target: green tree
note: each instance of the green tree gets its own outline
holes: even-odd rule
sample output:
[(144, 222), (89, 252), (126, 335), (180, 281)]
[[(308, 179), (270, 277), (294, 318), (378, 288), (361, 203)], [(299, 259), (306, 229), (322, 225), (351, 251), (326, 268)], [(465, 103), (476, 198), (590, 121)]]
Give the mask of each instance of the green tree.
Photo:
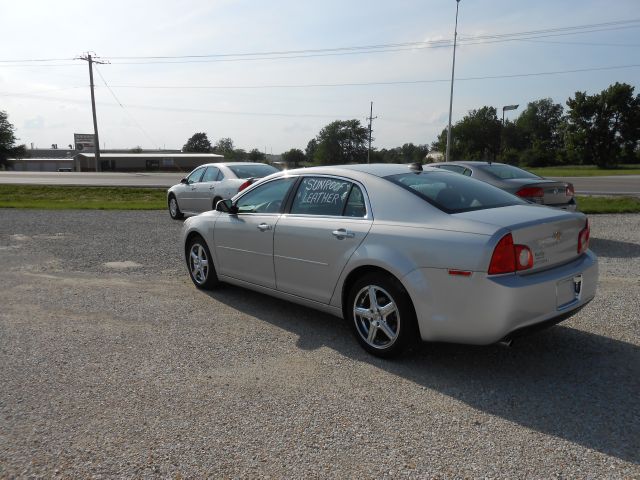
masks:
[(314, 138), (309, 141), (305, 150), (305, 155), (307, 160), (311, 162), (315, 162), (315, 154), (317, 150), (318, 146), (318, 141)]
[(316, 138), (317, 144), (317, 148), (314, 154), (314, 161), (324, 165), (354, 163), (362, 163), (366, 162), (367, 152), (368, 130), (360, 124), (360, 121), (356, 119), (344, 121), (337, 120), (324, 127), (319, 133)]
[(429, 145), (416, 145), (412, 143), (406, 143), (400, 147), (397, 147), (389, 149), (384, 148), (378, 151), (376, 150), (372, 151), (371, 158), (371, 163), (423, 163), (427, 154), (429, 153)]
[(229, 154), (225, 154), (225, 158), (232, 159), (236, 161), (243, 161), (247, 160), (248, 155), (246, 151), (244, 149), (238, 148), (237, 149), (233, 149)]
[(266, 155), (258, 149), (254, 147), (248, 154), (248, 160), (252, 162), (264, 162), (266, 159)]
[[(485, 106), (477, 110), (472, 110), (461, 120), (452, 126), (451, 160), (465, 159), (470, 160), (474, 159), (495, 160), (500, 148), (501, 133), (502, 125), (498, 118), (494, 107)], [(443, 129), (436, 142), (432, 143), (432, 148), (446, 153), (447, 129)]]
[(199, 133), (195, 133), (192, 137), (188, 139), (187, 143), (183, 146), (182, 150), (183, 152), (202, 153), (211, 153), (211, 143), (208, 138), (206, 133), (201, 132)]
[(218, 141), (213, 148), (213, 152), (222, 155), (226, 158), (230, 159), (234, 158), (234, 141), (230, 138), (226, 137), (218, 140)]
[(0, 110), (0, 166), (4, 168), (8, 168), (8, 159), (11, 158), (19, 159), (25, 157), (27, 153), (25, 145), (16, 145), (16, 139), (14, 132), (14, 127), (8, 120), (8, 116), (6, 112)]
[(306, 157), (304, 152), (299, 149), (293, 148), (288, 151), (283, 153), (282, 154), (282, 160), (295, 168), (299, 167), (299, 164), (305, 161)]
[(584, 92), (576, 92), (574, 97), (566, 101), (569, 108), (567, 113), (566, 144), (570, 161), (590, 164), (594, 163), (602, 168), (614, 167), (621, 162), (630, 162), (634, 160), (640, 136), (640, 95), (634, 95), (634, 87), (624, 83), (615, 83), (598, 94), (588, 95)]
[(408, 163), (413, 163), (417, 162), (422, 163), (429, 152), (429, 145), (415, 145), (412, 143), (405, 143), (400, 149), (402, 154), (403, 162)]
[(503, 161), (510, 150), (517, 150), (520, 163), (530, 166), (543, 166), (556, 164), (564, 146), (562, 134), (563, 130), (563, 105), (553, 103), (549, 97), (528, 103), (526, 108), (513, 123), (508, 121), (503, 128)]

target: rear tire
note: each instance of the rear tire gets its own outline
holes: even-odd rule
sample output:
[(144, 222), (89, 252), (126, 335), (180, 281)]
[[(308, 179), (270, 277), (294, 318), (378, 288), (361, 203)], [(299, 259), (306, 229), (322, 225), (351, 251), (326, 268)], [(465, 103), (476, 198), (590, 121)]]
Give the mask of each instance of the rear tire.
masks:
[(209, 249), (203, 238), (199, 235), (195, 235), (188, 242), (186, 250), (186, 260), (190, 277), (196, 287), (201, 289), (210, 290), (216, 287), (219, 283), (211, 254)]
[(172, 219), (177, 220), (184, 218), (184, 214), (180, 211), (176, 197), (172, 194), (169, 198), (168, 203), (169, 212)]
[(369, 273), (358, 279), (351, 288), (348, 296), (346, 314), (357, 340), (366, 351), (378, 357), (389, 358), (399, 355), (419, 338), (419, 334), (414, 310), (410, 297), (400, 282), (393, 276), (380, 273)]

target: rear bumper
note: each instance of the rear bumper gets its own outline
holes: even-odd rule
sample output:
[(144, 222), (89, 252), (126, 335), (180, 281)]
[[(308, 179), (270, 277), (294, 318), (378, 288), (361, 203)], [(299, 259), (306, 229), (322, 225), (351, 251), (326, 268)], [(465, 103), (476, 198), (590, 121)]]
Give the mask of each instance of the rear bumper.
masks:
[[(554, 321), (558, 322), (568, 318), (594, 298), (596, 290), (598, 274), (597, 257), (590, 251), (572, 262), (546, 271), (525, 275), (512, 274), (500, 276), (489, 276), (485, 273), (475, 272), (469, 277), (449, 275), (447, 270), (423, 268), (415, 270), (401, 280), (412, 299), (416, 311), (422, 339), (426, 341), (441, 341), (484, 345), (497, 342), (525, 328)], [(580, 279), (579, 293), (572, 291), (574, 279)]]
[(587, 302), (574, 309), (542, 322), (519, 328), (511, 332), (501, 339), (502, 342), (509, 342), (517, 338), (524, 337), (546, 329), (554, 326), (566, 320), (574, 315), (590, 302), (590, 299)]

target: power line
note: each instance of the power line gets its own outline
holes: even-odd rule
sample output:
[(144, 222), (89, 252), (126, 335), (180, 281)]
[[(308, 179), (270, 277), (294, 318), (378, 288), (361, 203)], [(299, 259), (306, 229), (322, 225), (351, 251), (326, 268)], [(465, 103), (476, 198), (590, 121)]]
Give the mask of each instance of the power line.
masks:
[[(160, 85), (112, 85), (113, 88), (146, 89), (206, 90), (227, 89), (263, 89), (296, 88), (344, 87), (373, 86), (422, 84), (448, 82), (451, 79), (423, 79), (421, 80), (409, 80), (365, 82), (310, 84), (290, 84), (268, 85), (239, 85), (209, 86), (184, 86), (176, 85), (172, 86)], [(640, 64), (631, 64), (627, 65), (621, 65), (550, 71), (481, 76), (464, 77), (456, 78), (457, 81), (467, 81), (512, 78), (553, 75), (622, 69), (635, 68), (640, 67)]]
[[(400, 47), (417, 47), (427, 45), (443, 45), (450, 46), (451, 40), (439, 40), (370, 45), (364, 46), (356, 46), (316, 49), (273, 51), (214, 54), (188, 55), (166, 56), (111, 56), (107, 58), (115, 60), (154, 59), (152, 60), (171, 59), (203, 58), (220, 57), (265, 56), (278, 55), (293, 55), (309, 53), (322, 53), (359, 50), (369, 50)], [(575, 30), (592, 29), (597, 27), (618, 26), (640, 23), (640, 19), (633, 19), (593, 24), (553, 28), (537, 30), (499, 34), (464, 37), (459, 40), (479, 40), (488, 39), (507, 38), (515, 36), (523, 36), (536, 35)]]
[[(111, 62), (115, 64), (147, 64), (170, 63), (197, 63), (211, 61), (241, 61), (265, 59), (302, 58), (319, 56), (342, 55), (365, 53), (388, 52), (429, 48), (447, 48), (452, 47), (451, 39), (394, 43), (314, 49), (249, 52), (167, 56), (118, 56), (102, 57), (114, 60), (153, 60), (146, 62)], [(533, 30), (500, 34), (489, 34), (465, 37), (461, 36), (460, 45), (475, 45), (485, 43), (499, 43), (499, 42), (581, 34), (640, 27), (640, 19), (629, 19), (616, 21)], [(61, 58), (43, 59), (32, 59), (0, 60), (0, 64), (41, 63), (45, 65), (27, 65), (31, 67), (48, 67), (69, 66), (77, 64), (48, 64), (44, 62), (75, 60), (71, 58)], [(182, 60), (181, 62), (165, 61), (153, 61), (156, 60)]]
[(129, 111), (122, 103), (107, 83), (104, 77), (98, 68), (96, 66), (96, 71), (102, 80), (105, 86), (109, 91), (118, 104), (125, 112), (138, 128), (147, 138), (153, 144), (157, 147), (160, 145), (155, 141), (133, 116)]
[[(135, 89), (199, 90), (250, 89), (307, 88), (342, 87), (378, 86), (411, 85), (450, 82), (448, 78), (428, 79), (369, 82), (333, 83), (319, 84), (292, 84), (270, 85), (248, 85), (240, 86), (236, 85), (214, 86), (146, 85), (113, 85), (109, 86), (105, 84), (115, 97), (112, 88)], [(456, 78), (457, 81), (477, 81), (497, 79), (522, 78), (540, 76), (545, 76), (598, 71), (605, 71), (622, 69), (639, 68), (640, 64), (608, 66), (537, 72), (530, 72), (510, 74), (463, 77)], [(0, 96), (5, 97), (46, 98), (52, 98), (31, 95), (32, 92), (3, 92)], [(57, 89), (33, 91), (33, 93), (82, 88), (75, 86)], [(115, 98), (120, 106), (125, 107)]]

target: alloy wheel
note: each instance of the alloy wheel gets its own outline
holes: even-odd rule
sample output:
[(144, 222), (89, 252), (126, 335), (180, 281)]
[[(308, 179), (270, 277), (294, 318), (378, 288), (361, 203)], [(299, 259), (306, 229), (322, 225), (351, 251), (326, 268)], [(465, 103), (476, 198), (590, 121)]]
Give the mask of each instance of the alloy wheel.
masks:
[(353, 307), (353, 316), (358, 334), (370, 346), (377, 349), (385, 349), (391, 346), (396, 340), (400, 332), (400, 315), (398, 307), (389, 293), (377, 285), (367, 285), (356, 294)]

